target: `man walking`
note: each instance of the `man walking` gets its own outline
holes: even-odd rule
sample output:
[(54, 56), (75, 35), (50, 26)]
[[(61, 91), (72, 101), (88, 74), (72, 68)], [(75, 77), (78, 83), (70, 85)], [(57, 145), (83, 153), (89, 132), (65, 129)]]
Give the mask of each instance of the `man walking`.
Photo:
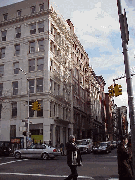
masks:
[(132, 172), (131, 167), (129, 163), (129, 157), (130, 157), (126, 148), (125, 147), (127, 140), (127, 138), (123, 136), (121, 139), (121, 142), (118, 146), (117, 152), (118, 164), (118, 168), (119, 180), (132, 180)]
[(67, 157), (67, 163), (71, 170), (71, 174), (64, 180), (69, 180), (74, 179), (72, 180), (77, 180), (78, 175), (77, 170), (77, 166), (79, 165), (78, 161), (77, 152), (78, 149), (76, 144), (75, 141), (75, 137), (74, 135), (70, 135), (69, 138), (69, 142), (66, 143)]

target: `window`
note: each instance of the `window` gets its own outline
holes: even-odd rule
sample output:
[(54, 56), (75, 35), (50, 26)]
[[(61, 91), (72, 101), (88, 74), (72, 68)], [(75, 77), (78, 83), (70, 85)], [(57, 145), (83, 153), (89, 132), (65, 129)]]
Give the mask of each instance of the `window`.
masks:
[(39, 6), (40, 10), (39, 8), (40, 12), (44, 10), (44, 4), (40, 4)]
[(39, 111), (37, 111), (37, 117), (43, 117), (43, 101), (40, 101), (39, 99), (38, 103), (41, 104), (40, 108), (41, 106), (41, 110)]
[(14, 137), (15, 139), (16, 135), (16, 125), (10, 125), (10, 137)]
[(29, 72), (35, 71), (35, 59), (31, 59), (27, 62), (29, 62)]
[(1, 116), (2, 108), (2, 104), (0, 104), (0, 118), (1, 120)]
[(53, 82), (50, 78), (50, 91), (52, 91), (52, 84)]
[(2, 36), (2, 41), (6, 41), (6, 39), (7, 31), (5, 30), (1, 32)]
[(3, 14), (3, 18), (5, 22), (8, 18), (8, 14), (6, 13), (7, 14)]
[(53, 105), (51, 101), (50, 103), (50, 117), (52, 117), (52, 105)]
[(0, 53), (2, 59), (3, 58), (5, 57), (5, 49), (7, 48), (4, 47), (2, 48), (1, 49), (1, 55)]
[(15, 55), (19, 55), (20, 53), (20, 44), (16, 44), (15, 47)]
[(19, 74), (19, 62), (17, 62), (13, 64), (14, 70), (14, 74)]
[(53, 61), (54, 60), (50, 59), (50, 70), (52, 73), (53, 69)]
[(54, 32), (54, 27), (51, 23), (51, 34), (55, 33)]
[(2, 96), (3, 87), (3, 83), (0, 83), (0, 96)]
[(18, 93), (18, 81), (14, 81), (16, 82), (12, 82), (13, 91), (13, 95), (17, 95)]
[(37, 70), (39, 70), (43, 71), (44, 65), (44, 58), (40, 58), (38, 59), (37, 60)]
[(44, 32), (44, 22), (39, 22), (38, 25), (38, 32), (41, 33), (39, 32)]
[(29, 44), (29, 53), (34, 53), (35, 51), (35, 41), (31, 42)]
[(44, 51), (44, 40), (39, 40), (38, 43), (38, 51)]
[(32, 14), (36, 12), (36, 6), (32, 6), (31, 8), (31, 12)]
[(15, 29), (16, 33), (16, 38), (20, 38), (21, 36), (21, 27), (18, 27)]
[(4, 75), (4, 65), (0, 65), (0, 77)]
[(34, 84), (35, 80), (34, 79), (30, 79), (29, 82), (29, 89), (30, 93), (34, 93)]
[(36, 92), (43, 92), (43, 78), (40, 78), (36, 80), (36, 84), (37, 82), (36, 87)]
[(36, 34), (36, 23), (34, 23), (30, 25), (30, 34)]
[(17, 17), (20, 17), (21, 15), (21, 10), (17, 10)]
[(17, 117), (17, 102), (13, 102), (12, 105), (12, 118), (15, 117)]

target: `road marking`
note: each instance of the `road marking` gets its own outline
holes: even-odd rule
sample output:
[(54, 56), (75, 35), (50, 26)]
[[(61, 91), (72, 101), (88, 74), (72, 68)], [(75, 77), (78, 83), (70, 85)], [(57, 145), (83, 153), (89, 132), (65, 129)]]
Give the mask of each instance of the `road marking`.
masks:
[[(52, 175), (38, 174), (32, 174), (18, 173), (8, 173), (2, 172), (4, 173), (0, 172), (1, 175), (14, 175), (27, 176), (38, 176), (42, 177), (40, 176), (47, 177), (56, 177), (61, 178), (59, 177), (63, 178), (69, 176), (67, 175), (68, 176), (62, 175)], [(82, 178), (80, 179), (84, 178), (94, 180), (94, 178), (86, 176), (78, 176), (78, 178)]]
[(16, 162), (25, 160), (29, 160), (28, 159), (24, 159), (22, 160), (10, 161), (5, 163), (1, 163), (0, 166), (3, 165)]

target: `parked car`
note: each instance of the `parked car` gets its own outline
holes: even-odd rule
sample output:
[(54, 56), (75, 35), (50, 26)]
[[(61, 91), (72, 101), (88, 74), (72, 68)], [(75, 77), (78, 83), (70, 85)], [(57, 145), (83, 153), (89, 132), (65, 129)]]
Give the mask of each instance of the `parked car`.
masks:
[(80, 150), (81, 153), (88, 153), (92, 152), (93, 144), (93, 143), (92, 139), (81, 139), (83, 140), (78, 140), (76, 141), (77, 145), (77, 146)]
[(116, 141), (113, 141), (112, 143), (112, 147), (114, 150), (117, 146), (117, 145)]
[(2, 142), (0, 142), (0, 156), (8, 156), (13, 153), (12, 152), (12, 151), (10, 147), (4, 143)]
[(23, 149), (16, 150), (14, 153), (15, 158), (18, 159), (22, 157), (35, 158), (41, 158), (45, 160), (51, 158), (56, 158), (54, 157), (59, 156), (61, 155), (60, 151), (59, 151), (55, 148), (45, 144), (39, 145), (41, 144), (35, 144)]
[(100, 142), (99, 144), (93, 147), (93, 153), (107, 153), (111, 152), (111, 147), (109, 143), (110, 142)]

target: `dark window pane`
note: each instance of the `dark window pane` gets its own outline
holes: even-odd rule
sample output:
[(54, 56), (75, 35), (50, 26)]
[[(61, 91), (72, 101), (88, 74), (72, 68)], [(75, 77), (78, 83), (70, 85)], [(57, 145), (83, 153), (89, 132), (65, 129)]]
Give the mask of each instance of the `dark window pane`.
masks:
[(3, 83), (0, 83), (0, 96), (2, 96), (3, 87)]
[(17, 95), (18, 93), (18, 81), (12, 83), (13, 89), (13, 95)]
[(36, 70), (35, 69), (35, 60), (33, 59), (31, 60), (29, 60), (29, 72)]
[(34, 79), (30, 80), (29, 81), (29, 87), (30, 93), (34, 93)]
[(37, 92), (43, 92), (43, 78), (39, 79), (37, 79)]
[(44, 64), (44, 60), (45, 59), (41, 58), (37, 60), (37, 70), (39, 70), (43, 71)]
[(17, 115), (17, 102), (13, 103), (12, 104), (12, 117), (16, 117)]

